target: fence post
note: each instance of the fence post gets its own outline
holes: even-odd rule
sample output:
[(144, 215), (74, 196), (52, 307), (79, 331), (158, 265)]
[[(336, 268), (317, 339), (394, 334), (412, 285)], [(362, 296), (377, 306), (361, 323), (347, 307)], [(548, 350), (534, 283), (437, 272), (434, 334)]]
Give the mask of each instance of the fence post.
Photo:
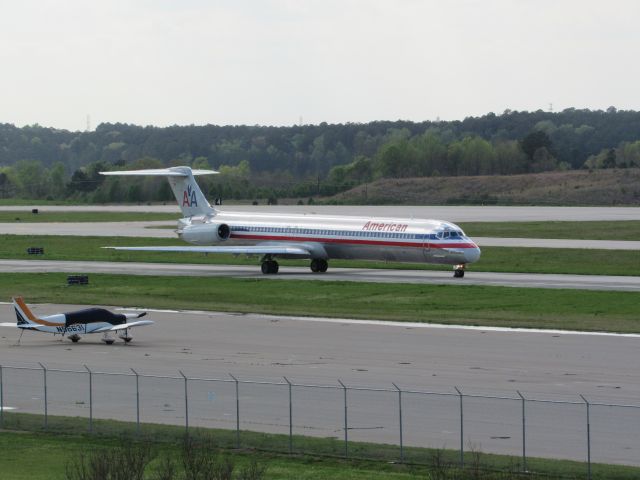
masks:
[(234, 380), (235, 384), (236, 396), (236, 448), (240, 448), (240, 423), (239, 400), (239, 382), (237, 378), (230, 373), (229, 372), (230, 377)]
[(136, 382), (136, 431), (139, 436), (140, 433), (140, 409), (139, 386), (139, 375), (132, 367), (131, 370), (134, 373)]
[(459, 396), (460, 412), (460, 464), (461, 468), (464, 468), (464, 425), (463, 418), (464, 420), (463, 413), (463, 394), (456, 385), (455, 389)]
[(89, 433), (93, 433), (93, 412), (92, 389), (92, 371), (88, 368), (86, 364), (84, 366), (87, 371), (89, 375), (89, 409), (90, 407), (89, 416)]
[(581, 394), (579, 395), (585, 403), (586, 407), (587, 433), (587, 453), (588, 475), (588, 479), (591, 480), (592, 476), (591, 469), (591, 449), (590, 426), (590, 404), (586, 398)]
[(289, 403), (289, 453), (291, 454), (293, 450), (292, 423), (292, 414), (293, 410), (292, 405), (292, 383), (286, 378), (288, 377), (283, 377), (285, 381), (286, 381), (288, 385)]
[(400, 452), (400, 462), (403, 463), (404, 461), (403, 437), (403, 426), (402, 403), (402, 390), (394, 383), (391, 384), (397, 389), (398, 393), (399, 417), (399, 430)]
[(3, 386), (3, 372), (2, 365), (0, 365), (0, 429), (4, 429), (4, 407)]
[(188, 380), (187, 378), (181, 370), (179, 370), (179, 372), (183, 378), (184, 380), (184, 390), (185, 412), (185, 433), (188, 438), (189, 432), (188, 409)]
[(527, 470), (526, 445), (526, 427), (525, 404), (526, 400), (520, 391), (516, 391), (522, 401), (522, 453), (523, 471), (526, 472)]
[(38, 362), (41, 367), (43, 370), (43, 380), (44, 402), (44, 428), (47, 429), (48, 427), (48, 409), (47, 386), (47, 369), (42, 363)]
[(344, 396), (344, 431), (345, 453), (345, 458), (348, 458), (348, 415), (347, 392), (347, 388), (339, 378), (338, 381), (343, 388)]

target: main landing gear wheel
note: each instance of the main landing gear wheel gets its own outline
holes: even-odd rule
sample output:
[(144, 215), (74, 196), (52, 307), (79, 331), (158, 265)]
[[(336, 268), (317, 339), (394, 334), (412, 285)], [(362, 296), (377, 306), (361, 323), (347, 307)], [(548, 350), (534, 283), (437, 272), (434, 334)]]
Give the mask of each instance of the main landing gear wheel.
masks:
[(313, 259), (310, 264), (310, 268), (312, 272), (317, 273), (323, 273), (327, 271), (328, 267), (328, 263), (326, 260), (322, 259)]
[(78, 336), (80, 335), (74, 334), (68, 337), (73, 343), (77, 343), (80, 339), (82, 337)]
[(274, 274), (278, 273), (279, 269), (279, 266), (277, 262), (273, 260), (267, 260), (263, 262), (262, 261), (261, 270), (263, 274)]

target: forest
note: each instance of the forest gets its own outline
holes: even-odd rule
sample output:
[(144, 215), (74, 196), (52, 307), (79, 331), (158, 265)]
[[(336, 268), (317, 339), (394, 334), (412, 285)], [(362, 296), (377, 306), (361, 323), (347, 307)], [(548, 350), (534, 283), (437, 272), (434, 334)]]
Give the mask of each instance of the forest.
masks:
[(431, 176), (504, 175), (542, 172), (556, 170), (640, 167), (640, 112), (620, 110), (610, 106), (607, 110), (567, 109), (560, 112), (521, 112), (508, 110), (498, 115), (491, 113), (458, 121), (380, 121), (365, 123), (302, 125), (286, 127), (264, 126), (184, 126), (158, 127), (102, 123), (94, 131), (74, 132), (35, 125), (20, 127), (0, 123), (0, 198), (38, 199), (84, 201), (93, 203), (118, 202), (166, 201), (172, 199), (168, 187), (157, 179), (146, 179), (142, 182), (98, 175), (101, 170), (148, 168), (178, 165), (217, 169), (221, 174), (203, 180), (203, 188), (210, 197), (248, 199), (261, 198), (276, 201), (280, 197), (308, 197), (333, 194), (376, 179)]

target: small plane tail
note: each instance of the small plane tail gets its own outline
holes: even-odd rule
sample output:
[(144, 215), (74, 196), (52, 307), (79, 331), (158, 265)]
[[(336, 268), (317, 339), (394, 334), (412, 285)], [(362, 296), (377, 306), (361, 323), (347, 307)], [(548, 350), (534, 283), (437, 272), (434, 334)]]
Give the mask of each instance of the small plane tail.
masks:
[(37, 318), (29, 308), (24, 301), (22, 297), (16, 297), (12, 299), (17, 319), (17, 323), (18, 327), (25, 328), (29, 328), (34, 325), (38, 325), (35, 319)]
[(211, 170), (192, 170), (190, 167), (182, 166), (163, 169), (155, 169), (120, 171), (113, 171), (99, 172), (103, 175), (115, 175), (132, 176), (136, 175), (153, 176), (165, 176), (168, 180), (175, 197), (182, 211), (184, 217), (215, 214), (215, 211), (208, 202), (195, 180), (194, 175), (200, 175), (215, 174), (219, 172)]

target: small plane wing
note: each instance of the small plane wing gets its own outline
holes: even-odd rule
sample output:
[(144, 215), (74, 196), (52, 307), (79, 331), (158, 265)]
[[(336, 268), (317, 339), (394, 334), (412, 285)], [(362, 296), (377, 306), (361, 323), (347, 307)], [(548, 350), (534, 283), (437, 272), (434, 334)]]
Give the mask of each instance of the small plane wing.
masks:
[(310, 257), (310, 251), (300, 246), (292, 246), (286, 245), (267, 245), (245, 246), (168, 246), (146, 247), (102, 247), (102, 248), (118, 250), (139, 251), (179, 252), (206, 253), (248, 254), (255, 254), (288, 255), (306, 257)]
[(140, 321), (130, 322), (109, 327), (105, 327), (100, 329), (95, 330), (94, 333), (97, 333), (109, 331), (116, 331), (135, 327), (154, 324), (154, 322), (150, 320), (142, 320)]

